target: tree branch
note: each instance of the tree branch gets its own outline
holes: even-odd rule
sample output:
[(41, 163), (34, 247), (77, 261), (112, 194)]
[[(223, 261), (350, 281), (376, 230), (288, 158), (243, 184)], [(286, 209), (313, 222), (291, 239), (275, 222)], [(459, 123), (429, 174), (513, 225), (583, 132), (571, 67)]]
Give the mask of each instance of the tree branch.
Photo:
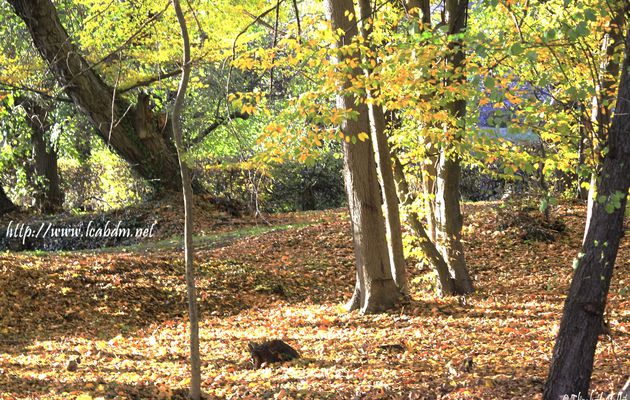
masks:
[(196, 138), (191, 141), (191, 145), (196, 145), (200, 143), (211, 133), (215, 130), (222, 126), (226, 123), (234, 119), (241, 119), (245, 120), (249, 118), (251, 114), (238, 112), (234, 112), (224, 117), (220, 117), (202, 131)]

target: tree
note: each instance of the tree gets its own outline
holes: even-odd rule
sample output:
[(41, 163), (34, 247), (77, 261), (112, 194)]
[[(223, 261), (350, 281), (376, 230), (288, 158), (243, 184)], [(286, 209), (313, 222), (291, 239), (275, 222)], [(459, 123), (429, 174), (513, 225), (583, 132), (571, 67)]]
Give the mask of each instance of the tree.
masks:
[(595, 201), (589, 206), (590, 218), (581, 250), (575, 262), (576, 267), (565, 303), (559, 331), (554, 348), (551, 365), (544, 392), (544, 400), (556, 400), (565, 395), (587, 395), (589, 388), (595, 352), (602, 324), (606, 302), (620, 240), (624, 232), (623, 225), (630, 182), (630, 113), (630, 78), (628, 71), (630, 64), (630, 32), (626, 33), (625, 54), (614, 114), (606, 142), (608, 150), (603, 157), (597, 180)]
[[(381, 191), (383, 198), (385, 223), (387, 236), (389, 256), (392, 273), (397, 285), (404, 294), (408, 294), (407, 276), (402, 241), (402, 229), (400, 219), (399, 205), (393, 173), (392, 157), (386, 132), (386, 120), (382, 105), (371, 102), (368, 105), (371, 133), (371, 139), (373, 144), (375, 157), (378, 168)], [(359, 0), (360, 17), (362, 24), (361, 34), (366, 41), (370, 43), (372, 32), (372, 24), (370, 20), (374, 18), (373, 11), (369, 0)], [(368, 91), (368, 96), (373, 99), (374, 95)], [(371, 61), (377, 62), (374, 57), (370, 57)], [(368, 78), (371, 71), (367, 69)]]
[(31, 129), (30, 135), (33, 152), (33, 156), (35, 164), (33, 182), (33, 186), (36, 207), (41, 211), (45, 213), (53, 213), (62, 209), (64, 197), (61, 187), (61, 180), (58, 168), (58, 158), (57, 151), (54, 146), (49, 141), (51, 124), (48, 121), (48, 110), (33, 99), (23, 97), (17, 100), (24, 109), (26, 113), (26, 120)]
[(169, 123), (162, 126), (146, 112), (146, 105), (139, 101), (136, 107), (132, 106), (110, 87), (81, 54), (79, 49), (68, 35), (61, 23), (55, 7), (50, 0), (8, 0), (15, 12), (26, 24), (35, 46), (40, 54), (47, 62), (58, 82), (80, 110), (89, 118), (96, 128), (97, 133), (124, 159), (129, 162), (138, 173), (159, 188), (176, 190), (181, 184), (178, 172), (176, 152), (170, 140), (171, 128)]
[[(350, 138), (365, 135), (370, 131), (369, 114), (366, 102), (357, 101), (352, 93), (347, 93), (352, 84), (345, 78), (336, 99), (338, 109), (356, 113), (357, 119), (346, 118), (340, 128), (347, 139), (343, 143), (344, 165), (344, 179), (352, 224), (357, 273), (357, 281), (353, 296), (348, 305), (348, 309), (359, 309), (363, 313), (377, 312), (385, 310), (396, 304), (401, 294), (392, 275), (389, 258), (388, 246), (385, 234), (385, 225), (381, 207), (381, 199), (373, 150), (369, 142), (360, 140), (353, 144)], [(357, 22), (351, 20), (355, 14), (352, 0), (326, 0), (325, 5), (327, 17), (331, 22), (333, 30), (338, 33), (342, 31), (337, 42), (339, 48), (350, 44), (358, 35)], [(353, 78), (362, 76), (363, 72), (358, 65), (349, 71)], [(340, 61), (351, 58), (357, 55), (339, 51)]]
[[(407, 223), (418, 237), (420, 247), (429, 264), (437, 273), (440, 286), (441, 295), (452, 295), (456, 293), (454, 281), (451, 277), (448, 267), (443, 257), (432, 240), (427, 233), (422, 223), (420, 215), (415, 211), (410, 210), (406, 214)], [(394, 159), (394, 174), (396, 182), (398, 195), (403, 205), (410, 206), (413, 201), (405, 175), (403, 167), (396, 156)]]
[(181, 115), (190, 74), (190, 44), (186, 22), (180, 5), (179, 0), (173, 0), (173, 6), (180, 26), (183, 48), (182, 74), (173, 109), (173, 132), (181, 176), (185, 218), (184, 237), (185, 266), (186, 283), (188, 298), (190, 329), (190, 356), (191, 368), (190, 399), (197, 400), (201, 399), (201, 366), (199, 344), (199, 322), (196, 285), (195, 284), (193, 234), (192, 228), (193, 222), (193, 196), (191, 174), (184, 158), (185, 154), (181, 123)]
[[(460, 207), (460, 195), (459, 188), (461, 176), (461, 170), (460, 157), (450, 144), (446, 144), (441, 148), (437, 170), (436, 191), (436, 210), (438, 238), (445, 260), (453, 274), (456, 291), (463, 294), (475, 291), (466, 264), (464, 250), (461, 240), (461, 233), (463, 225), (463, 218)], [(452, 36), (449, 45), (450, 53), (447, 58), (448, 67), (451, 75), (447, 80), (446, 85), (457, 85), (465, 82), (465, 56), (463, 40), (460, 36), (466, 29), (468, 13), (468, 0), (447, 0), (445, 6), (448, 17), (448, 34)], [(461, 140), (461, 131), (465, 129), (466, 103), (465, 99), (457, 99), (451, 102), (445, 107), (455, 122), (448, 129), (455, 130), (451, 133), (456, 140)]]

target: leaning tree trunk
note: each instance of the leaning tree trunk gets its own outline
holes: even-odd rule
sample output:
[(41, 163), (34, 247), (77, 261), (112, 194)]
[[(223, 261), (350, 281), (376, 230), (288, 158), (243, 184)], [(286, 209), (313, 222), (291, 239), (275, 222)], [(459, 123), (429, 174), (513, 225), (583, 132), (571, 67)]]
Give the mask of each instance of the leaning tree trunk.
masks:
[[(473, 292), (474, 288), (466, 264), (463, 246), (461, 242), (463, 219), (460, 207), (460, 193), (459, 189), (461, 174), (460, 156), (454, 150), (453, 145), (445, 144), (440, 151), (437, 178), (436, 204), (438, 228), (438, 239), (445, 259), (454, 277), (456, 291), (461, 294)], [(451, 75), (446, 83), (451, 86), (465, 83), (464, 67), (465, 63), (465, 57), (462, 39), (455, 39), (449, 45), (450, 54), (447, 58)], [(446, 11), (448, 15), (448, 35), (456, 35), (465, 31), (467, 24), (467, 16), (468, 0), (446, 0)], [(465, 126), (466, 101), (459, 99), (447, 104), (446, 108), (454, 121), (450, 129), (454, 129), (456, 140), (460, 140), (461, 132)]]
[(397, 157), (394, 157), (394, 174), (397, 186), (398, 196), (402, 204), (409, 208), (406, 214), (406, 218), (409, 225), (419, 239), (419, 245), (429, 264), (437, 273), (440, 286), (441, 295), (451, 295), (456, 294), (454, 281), (451, 277), (447, 264), (435, 245), (428, 235), (417, 212), (412, 210), (411, 206), (413, 201), (404, 172), (403, 167)]
[(3, 188), (0, 186), (0, 215), (2, 215), (6, 213), (14, 210), (17, 208), (13, 203), (8, 197), (5, 192)]
[(624, 233), (623, 226), (630, 180), (630, 86), (630, 76), (627, 71), (630, 66), (630, 31), (626, 36), (625, 56), (614, 115), (608, 136), (608, 150), (603, 159), (602, 166), (597, 182), (597, 193), (598, 201), (592, 203), (591, 217), (564, 306), (563, 315), (555, 345), (550, 369), (544, 392), (544, 400), (557, 400), (566, 395), (588, 395), (596, 347), (601, 329), (606, 302), (620, 240)]
[(75, 105), (88, 117), (97, 129), (98, 134), (143, 177), (157, 188), (175, 190), (181, 187), (176, 152), (171, 142), (171, 128), (170, 123), (161, 124), (155, 116), (147, 109), (146, 96), (139, 96), (138, 106), (132, 107), (107, 84), (81, 55), (80, 50), (71, 40), (61, 23), (54, 5), (50, 0), (8, 0), (15, 12), (26, 24), (35, 46), (64, 90), (72, 99)]
[[(384, 213), (390, 264), (395, 282), (403, 294), (408, 295), (408, 286), (402, 239), (402, 229), (400, 219), (399, 201), (396, 192), (396, 187), (393, 174), (393, 168), (390, 149), (386, 132), (386, 122), (383, 107), (371, 101), (368, 106), (374, 152), (379, 174), (379, 181), (383, 199)], [(360, 16), (362, 22), (374, 18), (369, 0), (359, 0)], [(372, 24), (363, 23), (361, 32), (364, 39), (369, 43), (372, 30)], [(369, 92), (367, 96), (374, 97)], [(367, 74), (371, 73), (369, 68)]]
[[(381, 199), (372, 145), (366, 141), (359, 141), (355, 144), (343, 141), (344, 163), (344, 178), (353, 230), (353, 236), (358, 280), (353, 297), (349, 304), (349, 308), (358, 308), (363, 313), (379, 312), (390, 308), (396, 304), (401, 294), (392, 276), (389, 260), (384, 220), (381, 208)], [(354, 14), (353, 0), (325, 0), (326, 16), (331, 20), (334, 31), (343, 31), (338, 43), (339, 47), (350, 43), (358, 34), (356, 19), (351, 22), (347, 15)], [(353, 95), (341, 92), (337, 97), (337, 108), (357, 112), (358, 119), (344, 121), (341, 128), (344, 134), (349, 137), (356, 137), (361, 133), (370, 132), (368, 110), (365, 104), (356, 104)], [(354, 78), (362, 75), (361, 69), (357, 67), (350, 73)], [(350, 82), (346, 79), (341, 90), (345, 92), (350, 86)], [(344, 57), (353, 57), (345, 52)]]
[(31, 142), (33, 146), (33, 154), (35, 162), (34, 175), (34, 186), (36, 206), (42, 213), (53, 213), (61, 210), (63, 206), (64, 196), (61, 187), (61, 181), (58, 168), (58, 157), (57, 152), (53, 145), (48, 140), (50, 125), (47, 121), (47, 110), (37, 103), (32, 99), (25, 99), (20, 103), (24, 108), (27, 115), (27, 121), (31, 129)]
[(190, 170), (184, 159), (184, 151), (182, 130), (180, 118), (190, 74), (190, 43), (185, 18), (178, 0), (171, 0), (180, 26), (183, 45), (183, 55), (182, 74), (173, 109), (173, 132), (180, 172), (183, 192), (185, 220), (184, 233), (185, 270), (189, 312), (190, 334), (190, 350), (191, 376), (189, 397), (193, 400), (201, 400), (201, 364), (199, 344), (199, 322), (193, 252), (193, 196), (191, 175)]

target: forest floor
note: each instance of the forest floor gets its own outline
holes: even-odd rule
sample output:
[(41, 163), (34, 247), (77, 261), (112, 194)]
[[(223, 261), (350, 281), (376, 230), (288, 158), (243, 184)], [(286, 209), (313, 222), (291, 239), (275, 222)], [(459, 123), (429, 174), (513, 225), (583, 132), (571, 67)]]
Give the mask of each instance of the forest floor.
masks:
[[(497, 399), (540, 398), (572, 269), (572, 262), (580, 247), (585, 211), (584, 205), (562, 204), (554, 213), (567, 227), (548, 242), (532, 240), (513, 214), (497, 212), (498, 203), (465, 204), (465, 249), (478, 292), (465, 299), (436, 297), (431, 286), (433, 275), (419, 263), (410, 262), (412, 301), (387, 314), (365, 316), (344, 312), (342, 304), (349, 299), (354, 283), (353, 257), (349, 221), (345, 211), (295, 213), (272, 217), (270, 227), (250, 219), (216, 225), (217, 213), (199, 213), (198, 230), (202, 249), (196, 253), (201, 320), (202, 385), (206, 398), (229, 399)], [(103, 251), (0, 253), (0, 399), (157, 399), (182, 398), (188, 383), (185, 284), (180, 246), (161, 235), (160, 242)], [(598, 394), (619, 389), (630, 370), (630, 239), (622, 240), (607, 309), (609, 333), (601, 336), (595, 360), (592, 388)], [(253, 371), (246, 344), (264, 339), (281, 338), (300, 350), (302, 359)], [(157, 219), (178, 225), (177, 209), (154, 210)], [(80, 357), (76, 370), (68, 371), (68, 361)]]

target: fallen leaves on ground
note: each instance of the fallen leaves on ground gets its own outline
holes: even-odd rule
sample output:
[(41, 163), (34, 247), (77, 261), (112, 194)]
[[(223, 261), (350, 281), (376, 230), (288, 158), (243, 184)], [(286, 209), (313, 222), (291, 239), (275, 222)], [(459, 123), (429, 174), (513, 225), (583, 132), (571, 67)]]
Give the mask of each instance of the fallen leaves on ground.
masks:
[[(478, 292), (465, 299), (436, 297), (424, 284), (432, 273), (418, 265), (411, 265), (412, 301), (387, 314), (365, 316), (344, 312), (342, 305), (349, 297), (354, 284), (353, 255), (348, 217), (341, 211), (285, 215), (277, 223), (308, 222), (312, 225), (235, 239), (221, 247), (198, 251), (198, 291), (201, 315), (202, 386), (207, 399), (391, 399), (540, 398), (564, 299), (570, 281), (572, 260), (580, 246), (585, 211), (583, 206), (565, 205), (557, 213), (567, 226), (553, 243), (525, 241), (498, 228), (501, 222), (489, 217), (497, 203), (466, 204), (465, 247)], [(188, 381), (188, 344), (184, 274), (180, 253), (172, 249), (156, 249), (150, 252), (102, 253), (0, 254), (0, 399), (158, 399), (185, 398)], [(612, 335), (601, 337), (595, 361), (592, 389), (599, 393), (617, 390), (630, 367), (630, 242), (625, 239), (620, 250), (606, 315)], [(300, 351), (302, 359), (253, 371), (248, 359), (247, 342), (281, 338)]]

